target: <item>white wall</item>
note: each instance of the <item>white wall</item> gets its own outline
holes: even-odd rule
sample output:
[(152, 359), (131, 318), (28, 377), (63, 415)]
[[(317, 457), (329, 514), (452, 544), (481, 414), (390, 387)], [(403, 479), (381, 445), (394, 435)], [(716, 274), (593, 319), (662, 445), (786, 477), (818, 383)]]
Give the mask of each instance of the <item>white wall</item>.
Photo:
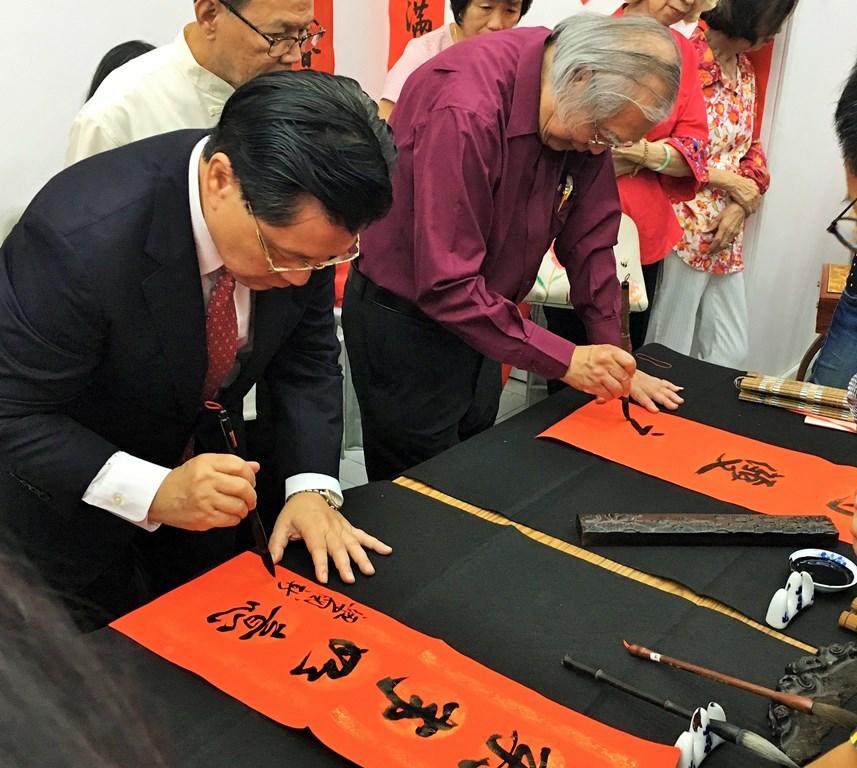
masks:
[(599, 13), (612, 13), (620, 4), (620, 0), (591, 0), (587, 3), (583, 3), (579, 0), (533, 0), (531, 8), (527, 15), (523, 18), (522, 24), (528, 26), (540, 25), (552, 27), (561, 20), (569, 16), (584, 10)]
[(0, 11), (0, 92), (4, 96), (0, 130), (0, 230), (7, 218), (25, 206), (36, 191), (62, 167), (68, 128), (84, 99), (97, 64), (105, 52), (118, 43), (131, 39), (142, 39), (157, 45), (169, 42), (192, 15), (192, 0), (147, 0), (143, 3), (103, 0), (42, 0), (37, 3), (5, 0)]
[(820, 265), (825, 262), (846, 262), (848, 254), (825, 230), (830, 221), (840, 212), (845, 191), (844, 175), (833, 126), (833, 113), (843, 84), (857, 57), (857, 11), (853, 0), (802, 0), (779, 50), (781, 61), (777, 80), (771, 83), (762, 138), (768, 153), (772, 184), (748, 237), (747, 282), (751, 331), (750, 368), (779, 374), (795, 367), (814, 336)]
[(357, 79), (367, 93), (375, 99), (379, 99), (387, 69), (389, 25), (388, 0), (334, 0), (334, 15), (336, 72)]

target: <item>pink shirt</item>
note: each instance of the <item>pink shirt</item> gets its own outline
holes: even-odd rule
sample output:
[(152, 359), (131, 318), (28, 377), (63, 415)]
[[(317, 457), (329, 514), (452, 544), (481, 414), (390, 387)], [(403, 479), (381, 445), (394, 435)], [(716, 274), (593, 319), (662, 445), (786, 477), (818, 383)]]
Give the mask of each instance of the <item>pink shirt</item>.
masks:
[(444, 24), (436, 30), (413, 39), (408, 42), (401, 56), (387, 74), (380, 97), (394, 103), (398, 101), (403, 86), (408, 77), (423, 64), (436, 55), (454, 44), (450, 31), (450, 24)]

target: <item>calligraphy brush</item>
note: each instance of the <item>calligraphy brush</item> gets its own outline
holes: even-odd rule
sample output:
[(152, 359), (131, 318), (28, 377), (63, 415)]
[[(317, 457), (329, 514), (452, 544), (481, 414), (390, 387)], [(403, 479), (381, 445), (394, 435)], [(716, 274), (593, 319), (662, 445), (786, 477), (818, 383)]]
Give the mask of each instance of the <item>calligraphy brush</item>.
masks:
[[(724, 739), (768, 761), (790, 768), (798, 768), (796, 763), (772, 743), (760, 735), (729, 722), (713, 719), (709, 719), (709, 730)], [(661, 699), (655, 695), (634, 687), (629, 684), (610, 675), (600, 668), (596, 669), (566, 654), (562, 663), (566, 668), (587, 674), (599, 682), (603, 682), (630, 695), (659, 707), (688, 721), (692, 721), (693, 713), (668, 699)]]
[(630, 335), (630, 300), (629, 296), (630, 290), (630, 275), (626, 275), (624, 279), (621, 283), (621, 311), (620, 332), (621, 348), (628, 353), (632, 353), (632, 345)]
[(641, 436), (648, 434), (653, 429), (652, 425), (643, 426), (639, 424), (639, 422), (630, 415), (630, 398), (627, 396), (621, 396), (622, 408), (622, 412), (624, 417)]
[(769, 699), (777, 704), (781, 704), (793, 710), (816, 716), (826, 721), (836, 724), (853, 731), (857, 728), (857, 714), (834, 705), (818, 701), (806, 696), (780, 692), (731, 676), (654, 652), (645, 647), (623, 641), (626, 649), (633, 655), (695, 674)]

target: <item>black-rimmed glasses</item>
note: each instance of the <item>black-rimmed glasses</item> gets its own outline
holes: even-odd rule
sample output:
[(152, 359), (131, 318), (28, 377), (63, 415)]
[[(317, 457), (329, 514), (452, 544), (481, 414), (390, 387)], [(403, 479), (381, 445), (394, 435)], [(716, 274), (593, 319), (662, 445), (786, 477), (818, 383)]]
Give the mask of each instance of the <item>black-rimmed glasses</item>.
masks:
[(857, 217), (848, 215), (855, 206), (855, 202), (851, 201), (841, 214), (834, 219), (827, 228), (827, 231), (835, 236), (840, 243), (852, 252), (857, 252)]
[(329, 259), (325, 261), (315, 264), (306, 263), (301, 266), (280, 266), (275, 264), (272, 258), (266, 242), (262, 234), (256, 217), (250, 204), (246, 203), (247, 210), (254, 222), (258, 241), (266, 259), (269, 272), (274, 273), (317, 271), (329, 267), (355, 260), (359, 255), (359, 237), (347, 254)]
[(264, 32), (247, 19), (231, 4), (220, 0), (222, 4), (241, 21), (265, 40), (269, 44), (268, 56), (275, 58), (280, 58), (290, 53), (297, 44), (302, 54), (312, 52), (327, 31), (316, 22), (313, 22), (313, 27), (297, 37), (283, 34), (273, 35)]

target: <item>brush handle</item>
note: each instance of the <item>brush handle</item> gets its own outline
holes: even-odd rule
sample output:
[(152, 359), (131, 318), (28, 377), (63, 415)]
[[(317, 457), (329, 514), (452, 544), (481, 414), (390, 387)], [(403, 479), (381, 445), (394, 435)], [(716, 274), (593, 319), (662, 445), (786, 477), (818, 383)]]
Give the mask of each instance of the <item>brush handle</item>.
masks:
[[(614, 677), (599, 668), (594, 668), (566, 654), (563, 660), (563, 665), (567, 668), (584, 673), (592, 677), (597, 681), (603, 682), (634, 697), (659, 707), (688, 721), (692, 719), (693, 713), (668, 699), (662, 699)], [(730, 743), (737, 743), (743, 729), (730, 722), (711, 719), (709, 723), (710, 730)]]
[(625, 643), (626, 650), (633, 655), (695, 674), (705, 678), (761, 696), (786, 706), (791, 709), (809, 714), (813, 714), (813, 700), (808, 697), (780, 692), (728, 675), (694, 664), (680, 660), (654, 652), (643, 646)]
[(688, 720), (692, 717), (692, 713), (667, 699), (665, 700), (631, 685), (610, 675), (599, 668), (594, 668), (566, 654), (563, 660), (563, 664), (566, 668), (581, 672), (593, 677), (596, 681), (603, 682), (634, 697), (652, 704)]

